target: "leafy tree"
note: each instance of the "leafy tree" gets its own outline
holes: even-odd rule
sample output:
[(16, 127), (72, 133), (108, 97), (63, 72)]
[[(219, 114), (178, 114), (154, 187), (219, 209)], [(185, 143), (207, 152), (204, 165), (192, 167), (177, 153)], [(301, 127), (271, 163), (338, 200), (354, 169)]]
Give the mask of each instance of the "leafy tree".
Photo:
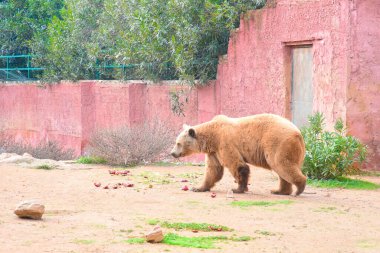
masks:
[(238, 25), (239, 14), (249, 9), (254, 9), (263, 6), (263, 0), (123, 0), (101, 0), (91, 1), (67, 0), (64, 10), (60, 13), (61, 17), (54, 18), (47, 30), (48, 38), (44, 39), (39, 36), (35, 43), (34, 50), (37, 54), (44, 55), (40, 63), (48, 69), (44, 72), (44, 78), (50, 80), (94, 78), (99, 69), (95, 66), (101, 64), (128, 65), (139, 66), (128, 74), (118, 72), (108, 73), (108, 78), (147, 79), (183, 79), (189, 81), (200, 80), (205, 81), (216, 77), (216, 72), (218, 56), (226, 53), (230, 30)]
[(218, 56), (226, 53), (230, 30), (238, 25), (240, 13), (249, 9), (253, 9), (263, 6), (263, 1), (232, 0), (228, 1), (216, 0), (158, 0), (154, 1), (148, 0), (105, 0), (105, 10), (102, 16), (98, 34), (100, 43), (95, 51), (95, 58), (102, 49), (109, 49), (104, 57), (123, 64), (135, 63), (139, 65), (143, 77), (151, 79), (184, 79), (190, 81), (197, 79), (203, 81), (215, 78), (218, 60)]
[(95, 62), (93, 62), (89, 56), (89, 51), (93, 42), (95, 33), (98, 26), (98, 19), (103, 10), (103, 0), (66, 0), (64, 8), (60, 11), (60, 17), (55, 16), (47, 27), (46, 36), (45, 33), (38, 33), (33, 42), (33, 51), (41, 57), (35, 59), (35, 64), (46, 67), (43, 74), (43, 79), (49, 82), (53, 82), (65, 79), (70, 80), (88, 79), (93, 78), (96, 70)]
[(59, 16), (64, 0), (7, 0), (5, 1), (1, 1), (0, 6), (0, 44), (1, 54), (21, 54), (30, 52), (30, 43), (33, 37), (36, 33), (45, 31), (46, 27), (54, 16)]

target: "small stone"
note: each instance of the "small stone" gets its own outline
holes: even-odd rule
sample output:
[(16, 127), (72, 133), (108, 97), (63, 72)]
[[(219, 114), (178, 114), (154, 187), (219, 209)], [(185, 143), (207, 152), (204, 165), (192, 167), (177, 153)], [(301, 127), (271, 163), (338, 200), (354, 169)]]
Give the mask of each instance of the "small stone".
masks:
[(227, 191), (226, 198), (234, 198), (233, 190), (231, 189)]
[(162, 241), (164, 238), (164, 236), (162, 230), (160, 226), (155, 226), (152, 231), (148, 232), (145, 236), (147, 242), (153, 243), (157, 243)]
[(40, 219), (41, 219), (42, 216), (45, 210), (45, 206), (44, 205), (33, 200), (28, 200), (20, 203), (15, 210), (14, 213), (21, 218)]

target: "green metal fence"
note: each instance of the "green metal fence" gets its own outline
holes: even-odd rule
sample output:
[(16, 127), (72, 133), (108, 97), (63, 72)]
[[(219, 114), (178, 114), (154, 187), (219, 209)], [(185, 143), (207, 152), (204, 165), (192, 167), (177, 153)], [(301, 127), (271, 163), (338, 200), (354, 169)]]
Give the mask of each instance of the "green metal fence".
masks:
[(44, 69), (40, 67), (32, 67), (31, 61), (32, 55), (4, 55), (0, 57), (0, 81), (32, 81), (37, 79), (37, 75)]
[[(32, 66), (32, 58), (37, 56), (27, 54), (23, 55), (0, 55), (0, 81), (33, 81), (37, 80), (44, 69), (43, 67)], [(139, 64), (116, 64), (111, 61), (102, 62), (97, 60), (96, 64), (94, 76), (90, 77), (91, 79), (100, 80), (132, 80), (143, 79), (139, 70)], [(155, 69), (155, 65), (151, 64), (144, 66), (152, 72), (160, 72), (162, 75), (158, 77), (165, 80), (177, 79), (176, 74), (172, 67), (168, 64), (164, 72)]]

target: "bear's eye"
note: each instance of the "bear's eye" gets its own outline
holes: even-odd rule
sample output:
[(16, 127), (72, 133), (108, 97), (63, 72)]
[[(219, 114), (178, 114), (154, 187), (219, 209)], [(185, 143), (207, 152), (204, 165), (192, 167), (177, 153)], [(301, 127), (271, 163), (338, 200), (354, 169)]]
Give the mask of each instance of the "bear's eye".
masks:
[(181, 147), (181, 144), (179, 143), (177, 143), (177, 147)]

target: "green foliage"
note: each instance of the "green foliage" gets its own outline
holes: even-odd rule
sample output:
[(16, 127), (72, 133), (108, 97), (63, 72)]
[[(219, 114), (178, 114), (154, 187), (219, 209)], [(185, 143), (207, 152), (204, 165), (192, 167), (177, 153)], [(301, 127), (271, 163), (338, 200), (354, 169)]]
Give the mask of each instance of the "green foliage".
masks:
[(189, 230), (206, 231), (206, 232), (218, 230), (219, 231), (232, 231), (232, 229), (225, 226), (218, 225), (205, 223), (174, 223), (166, 222), (167, 221), (160, 223), (160, 226), (168, 228), (172, 228), (176, 230)]
[[(54, 17), (47, 27), (46, 33), (37, 32), (33, 44), (33, 52), (43, 57), (36, 60), (35, 65), (46, 67), (42, 78), (48, 82), (66, 79), (73, 80), (95, 78), (100, 76), (109, 79), (146, 79), (150, 80), (167, 79), (180, 79), (185, 80), (190, 84), (194, 84), (197, 79), (203, 83), (207, 80), (215, 78), (217, 65), (219, 56), (226, 53), (229, 39), (230, 30), (238, 26), (240, 13), (248, 10), (263, 7), (265, 0), (155, 0), (65, 0), (65, 6), (58, 15)], [(111, 70), (104, 65), (122, 66), (128, 66)]]
[(6, 1), (1, 1), (0, 6), (0, 18), (1, 22), (0, 29), (0, 46), (1, 54), (25, 54), (30, 52), (30, 42), (36, 34), (45, 34), (47, 25), (51, 22), (51, 19), (55, 16), (60, 17), (60, 10), (63, 6), (64, 0), (8, 0)]
[(48, 82), (52, 82), (59, 81), (64, 79), (69, 80), (90, 79), (94, 77), (96, 69), (95, 64), (90, 57), (91, 46), (96, 39), (94, 35), (98, 25), (98, 21), (103, 9), (103, 0), (66, 0), (64, 8), (60, 12), (60, 17), (55, 16), (49, 24), (47, 28), (47, 37), (42, 33), (37, 34), (32, 44), (34, 53), (41, 56), (35, 59), (35, 64), (45, 68), (42, 79)]
[(167, 234), (166, 234), (162, 242), (163, 243), (171, 245), (175, 245), (183, 247), (196, 248), (210, 249), (215, 247), (214, 243), (217, 241), (223, 240), (227, 240), (229, 238), (225, 236), (215, 236), (195, 237), (191, 237), (181, 236), (173, 233), (169, 233)]
[(293, 203), (293, 201), (289, 200), (278, 200), (276, 201), (235, 201), (231, 202), (232, 207), (233, 206), (240, 207), (261, 206), (265, 207), (270, 206), (277, 205), (279, 204), (288, 205)]
[(50, 170), (54, 169), (54, 166), (47, 164), (43, 164), (36, 167), (36, 169)]
[(341, 119), (336, 122), (334, 132), (324, 131), (324, 117), (322, 113), (317, 113), (314, 115), (309, 117), (309, 126), (305, 127), (301, 130), (303, 135), (306, 147), (306, 155), (302, 170), (310, 179), (332, 179), (355, 173), (357, 170), (357, 166), (364, 162), (366, 157), (366, 147), (362, 144), (355, 137), (345, 135), (346, 130)]
[(252, 240), (252, 237), (248, 236), (241, 236), (239, 237), (232, 237), (231, 240), (233, 241), (237, 241), (241, 242), (244, 241), (248, 241)]
[(365, 190), (375, 190), (380, 188), (380, 185), (370, 182), (362, 180), (356, 179), (352, 179), (344, 177), (337, 177), (339, 178), (326, 180), (308, 179), (308, 185), (316, 187), (325, 188), (341, 188), (346, 189)]
[(107, 162), (106, 160), (100, 157), (94, 156), (80, 156), (76, 161), (77, 163), (84, 164), (106, 164)]

